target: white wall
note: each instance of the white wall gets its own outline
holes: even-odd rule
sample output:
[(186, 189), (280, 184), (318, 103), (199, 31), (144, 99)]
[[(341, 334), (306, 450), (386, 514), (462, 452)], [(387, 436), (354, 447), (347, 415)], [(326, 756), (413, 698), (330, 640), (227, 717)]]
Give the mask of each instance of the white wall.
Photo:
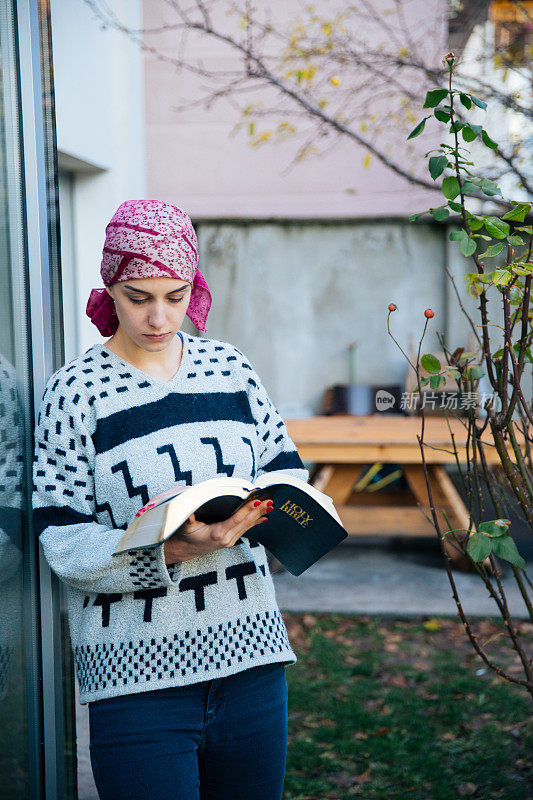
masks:
[[(144, 98), (143, 60), (141, 50), (124, 35), (114, 30), (102, 30), (90, 8), (81, 0), (52, 0), (51, 7), (57, 133), (60, 168), (73, 174), (72, 193), (61, 192), (65, 225), (71, 220), (69, 232), (65, 231), (65, 240), (72, 238), (72, 246), (62, 248), (64, 295), (69, 298), (65, 313), (76, 315), (77, 323), (74, 340), (69, 336), (65, 342), (67, 360), (84, 351), (95, 342), (104, 340), (86, 315), (85, 308), (91, 288), (103, 286), (99, 272), (106, 224), (120, 203), (127, 199), (144, 197), (146, 192), (145, 173)], [(108, 4), (127, 25), (139, 28), (142, 24), (141, 0), (111, 0)], [(68, 210), (63, 203), (70, 197), (72, 206)]]

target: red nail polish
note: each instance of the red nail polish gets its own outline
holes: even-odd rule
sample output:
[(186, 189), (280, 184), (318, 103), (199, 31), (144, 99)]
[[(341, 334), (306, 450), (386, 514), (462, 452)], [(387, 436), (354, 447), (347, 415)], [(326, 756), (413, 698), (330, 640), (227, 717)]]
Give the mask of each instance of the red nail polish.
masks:
[(267, 522), (268, 520), (268, 519), (266, 516), (265, 518), (260, 520), (260, 522)]
[(259, 500), (255, 500), (253, 504), (254, 507), (258, 507), (261, 503), (261, 501)]

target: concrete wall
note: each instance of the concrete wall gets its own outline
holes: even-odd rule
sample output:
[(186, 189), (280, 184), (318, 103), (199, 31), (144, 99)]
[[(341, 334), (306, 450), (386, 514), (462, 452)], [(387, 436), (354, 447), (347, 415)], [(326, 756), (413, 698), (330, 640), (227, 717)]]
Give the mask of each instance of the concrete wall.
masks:
[(207, 325), (207, 336), (233, 342), (248, 355), (282, 414), (320, 413), (324, 390), (328, 385), (349, 382), (348, 342), (358, 341), (356, 382), (378, 384), (404, 382), (408, 365), (387, 331), (387, 305), (394, 301), (400, 309), (391, 316), (391, 332), (407, 353), (410, 335), (416, 348), (425, 323), (424, 309), (430, 307), (436, 312), (424, 339), (424, 353), (439, 347), (435, 332), (442, 331), (451, 346), (468, 345), (468, 328), (449, 281), (445, 279), (444, 264), (448, 261), (467, 308), (474, 309), (476, 302), (464, 296), (464, 273), (472, 268), (454, 245), (447, 247), (447, 227), (434, 224), (411, 224), (399, 219), (378, 221), (310, 222), (203, 222), (197, 225), (200, 247), (200, 266), (213, 293), (213, 303)]

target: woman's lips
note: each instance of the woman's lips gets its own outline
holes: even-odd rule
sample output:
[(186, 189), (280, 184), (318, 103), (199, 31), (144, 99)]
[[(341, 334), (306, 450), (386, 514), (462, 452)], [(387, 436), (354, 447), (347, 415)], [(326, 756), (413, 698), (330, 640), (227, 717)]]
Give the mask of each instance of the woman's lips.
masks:
[(146, 338), (150, 338), (156, 340), (162, 339), (169, 335), (167, 332), (166, 334), (156, 335), (150, 335), (146, 334), (144, 335), (148, 337)]

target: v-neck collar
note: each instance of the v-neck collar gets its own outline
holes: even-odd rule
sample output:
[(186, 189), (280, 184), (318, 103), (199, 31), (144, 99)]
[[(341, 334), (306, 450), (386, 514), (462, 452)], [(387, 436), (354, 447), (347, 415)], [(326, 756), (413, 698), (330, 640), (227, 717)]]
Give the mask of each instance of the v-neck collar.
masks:
[(180, 336), (183, 342), (181, 362), (177, 371), (173, 377), (168, 381), (161, 380), (139, 369), (129, 362), (121, 358), (113, 351), (104, 344), (95, 345), (94, 347), (99, 348), (111, 357), (116, 362), (125, 368), (134, 372), (141, 376), (146, 380), (155, 385), (163, 387), (172, 387), (184, 380), (189, 367), (189, 359), (191, 354), (190, 345), (190, 338), (187, 333), (179, 331), (176, 335)]

